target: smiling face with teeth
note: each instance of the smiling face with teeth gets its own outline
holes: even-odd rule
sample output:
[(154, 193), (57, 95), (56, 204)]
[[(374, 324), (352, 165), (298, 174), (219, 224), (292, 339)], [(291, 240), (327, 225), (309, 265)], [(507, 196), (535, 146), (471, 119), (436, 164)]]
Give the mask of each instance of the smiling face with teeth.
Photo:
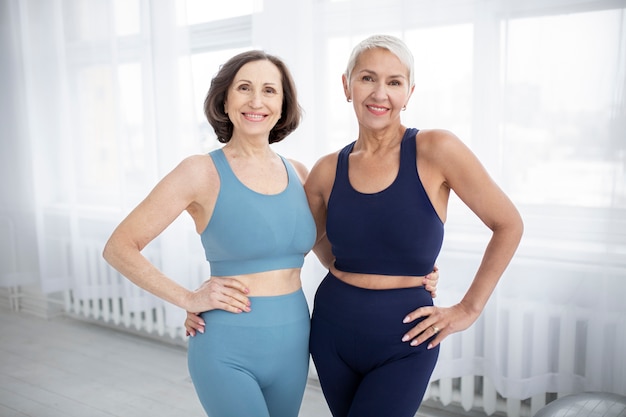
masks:
[(264, 140), (266, 144), (271, 130), (280, 119), (283, 102), (283, 93), (281, 73), (277, 66), (268, 60), (256, 60), (243, 65), (237, 73), (227, 92), (224, 109), (233, 125), (233, 138), (240, 137), (256, 137)]
[(400, 112), (407, 103), (413, 91), (409, 78), (409, 70), (395, 54), (384, 48), (365, 49), (359, 56), (348, 80), (344, 74), (343, 79), (344, 90), (347, 98), (352, 100), (356, 115), (360, 125), (373, 129), (385, 128), (395, 123), (400, 123)]

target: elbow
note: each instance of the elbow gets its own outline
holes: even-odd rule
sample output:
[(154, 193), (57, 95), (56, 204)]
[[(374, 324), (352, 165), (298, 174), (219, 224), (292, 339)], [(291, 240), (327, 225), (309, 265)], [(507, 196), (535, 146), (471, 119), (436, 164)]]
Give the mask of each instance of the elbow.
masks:
[(516, 247), (519, 245), (524, 232), (524, 223), (522, 217), (515, 209), (508, 217), (504, 218), (500, 221), (493, 224), (489, 227), (494, 234), (509, 242)]
[(516, 218), (514, 220), (512, 228), (513, 228), (515, 234), (518, 238), (518, 241), (520, 241), (523, 235), (524, 231), (524, 222), (521, 216), (518, 211)]
[(103, 259), (108, 263), (111, 264), (113, 258), (114, 248), (113, 250), (113, 245), (111, 239), (109, 239), (105, 244), (103, 249), (102, 251), (102, 255)]
[(143, 245), (140, 245), (135, 239), (129, 238), (127, 234), (114, 231), (105, 244), (102, 250), (102, 257), (107, 263), (116, 269), (119, 269), (132, 261), (133, 257), (141, 252)]
[(118, 259), (120, 259), (120, 255), (125, 252), (122, 242), (113, 234), (108, 240), (105, 244), (102, 252), (102, 256), (106, 262), (115, 267)]
[(517, 211), (515, 216), (511, 219), (500, 229), (505, 233), (501, 236), (507, 236), (505, 239), (509, 241), (514, 251), (517, 250), (522, 238), (524, 231), (524, 224), (523, 220)]

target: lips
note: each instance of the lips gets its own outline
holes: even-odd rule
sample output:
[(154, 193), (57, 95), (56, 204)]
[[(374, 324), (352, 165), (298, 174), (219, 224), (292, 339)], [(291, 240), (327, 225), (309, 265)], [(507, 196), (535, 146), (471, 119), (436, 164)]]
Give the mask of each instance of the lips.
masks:
[(367, 107), (369, 111), (375, 114), (383, 114), (389, 111), (389, 108), (377, 106), (369, 105), (365, 106)]
[(267, 117), (265, 114), (249, 113), (243, 113), (244, 118), (248, 119), (246, 120), (256, 121), (260, 121)]

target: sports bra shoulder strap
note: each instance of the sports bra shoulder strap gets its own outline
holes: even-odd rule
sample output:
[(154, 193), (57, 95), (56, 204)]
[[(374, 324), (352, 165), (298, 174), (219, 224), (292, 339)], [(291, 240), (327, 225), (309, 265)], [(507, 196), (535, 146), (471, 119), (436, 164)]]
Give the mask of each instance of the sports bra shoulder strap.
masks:
[(416, 157), (416, 135), (419, 129), (411, 128), (406, 129), (406, 130), (402, 140), (401, 147), (401, 167), (413, 169), (411, 167), (415, 167)]
[(338, 157), (336, 171), (337, 177), (341, 176), (338, 174), (347, 175), (348, 166), (348, 162), (349, 156), (353, 149), (355, 142), (352, 142), (344, 147), (338, 154)]
[(281, 155), (279, 155), (287, 171), (289, 179), (290, 179), (289, 184), (291, 184), (291, 180), (293, 179), (300, 180), (295, 168), (291, 162), (286, 158)]
[(211, 156), (215, 166), (222, 181), (236, 179), (235, 175), (230, 166), (222, 149), (221, 148), (210, 152), (209, 156)]

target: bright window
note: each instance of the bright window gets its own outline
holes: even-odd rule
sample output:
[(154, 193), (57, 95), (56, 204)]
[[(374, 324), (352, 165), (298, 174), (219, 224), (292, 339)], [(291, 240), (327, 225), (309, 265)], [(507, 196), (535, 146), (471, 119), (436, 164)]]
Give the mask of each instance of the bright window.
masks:
[(533, 204), (566, 205), (586, 207), (601, 207), (626, 208), (626, 137), (623, 129), (624, 115), (618, 112), (618, 102), (621, 92), (614, 87), (624, 75), (624, 56), (620, 54), (620, 31), (622, 27), (622, 10), (605, 11), (509, 20), (503, 23), (504, 38), (502, 62), (504, 67), (503, 162), (507, 177), (513, 179), (511, 191), (518, 202)]

